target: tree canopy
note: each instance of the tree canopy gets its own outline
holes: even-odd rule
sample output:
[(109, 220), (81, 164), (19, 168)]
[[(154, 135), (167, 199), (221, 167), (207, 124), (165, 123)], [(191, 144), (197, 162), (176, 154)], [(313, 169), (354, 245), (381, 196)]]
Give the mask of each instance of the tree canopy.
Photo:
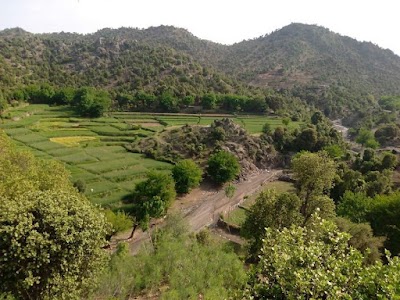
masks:
[(176, 191), (179, 193), (188, 193), (192, 188), (197, 187), (200, 183), (202, 179), (202, 171), (193, 160), (188, 159), (180, 161), (173, 167), (172, 171), (172, 175), (174, 179)]
[(218, 184), (222, 184), (232, 180), (239, 174), (240, 170), (240, 166), (236, 157), (232, 154), (226, 151), (219, 151), (211, 156), (208, 161), (207, 174), (214, 182)]
[(0, 272), (1, 282), (0, 293), (8, 293), (19, 299), (76, 299), (88, 292), (95, 286), (95, 279), (104, 262), (104, 252), (101, 248), (105, 243), (105, 236), (108, 231), (108, 226), (103, 215), (88, 202), (72, 185), (69, 181), (69, 174), (62, 165), (52, 161), (43, 161), (35, 158), (29, 153), (17, 151), (4, 135), (0, 134)]
[(370, 266), (364, 266), (364, 256), (349, 245), (350, 234), (340, 232), (332, 222), (324, 221), (314, 216), (309, 227), (301, 227), (295, 226), (278, 230), (267, 227), (259, 262), (252, 273), (244, 298), (254, 299), (394, 299), (400, 295), (400, 288), (398, 284), (400, 277), (400, 261), (398, 257), (388, 258), (389, 263), (385, 266), (378, 261)]

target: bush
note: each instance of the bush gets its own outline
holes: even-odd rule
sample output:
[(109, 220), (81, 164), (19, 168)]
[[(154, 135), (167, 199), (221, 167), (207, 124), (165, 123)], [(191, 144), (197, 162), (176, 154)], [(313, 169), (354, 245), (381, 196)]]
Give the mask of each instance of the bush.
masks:
[(175, 188), (178, 193), (188, 193), (191, 189), (196, 187), (200, 184), (202, 177), (202, 171), (196, 164), (193, 160), (183, 160), (177, 163), (172, 170), (172, 175), (175, 181)]
[(111, 210), (106, 210), (105, 209), (104, 214), (108, 222), (111, 224), (112, 228), (112, 234), (115, 234), (119, 232), (123, 232), (133, 227), (133, 221), (131, 217), (127, 215), (123, 212), (119, 211), (115, 213)]
[(240, 171), (240, 166), (236, 157), (232, 154), (228, 152), (224, 151), (219, 151), (211, 156), (208, 162), (208, 166), (207, 171), (208, 175), (215, 183), (219, 184), (223, 184), (234, 179), (238, 175)]
[(86, 184), (84, 180), (80, 179), (78, 179), (78, 180), (74, 182), (73, 186), (77, 189), (79, 193), (85, 193), (86, 189)]

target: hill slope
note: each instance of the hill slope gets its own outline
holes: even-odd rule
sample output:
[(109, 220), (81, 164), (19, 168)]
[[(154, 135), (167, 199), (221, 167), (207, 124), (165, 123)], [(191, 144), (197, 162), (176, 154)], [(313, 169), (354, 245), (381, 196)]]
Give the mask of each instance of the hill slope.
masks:
[(252, 84), (260, 86), (270, 86), (285, 88), (303, 84), (323, 84), (327, 85), (336, 84), (377, 94), (386, 93), (400, 93), (400, 57), (389, 50), (385, 50), (371, 43), (357, 41), (351, 38), (334, 33), (327, 29), (319, 26), (299, 24), (292, 24), (265, 36), (233, 45), (231, 51), (226, 60), (232, 63), (229, 66), (232, 72), (236, 74), (241, 78)]
[(142, 30), (133, 28), (103, 29), (93, 34), (85, 35), (67, 33), (49, 34), (31, 34), (19, 28), (0, 31), (0, 82), (4, 89), (21, 84), (48, 82), (53, 85), (78, 87), (85, 85), (103, 87), (120, 92), (129, 92), (143, 90), (158, 94), (168, 89), (177, 96), (191, 95), (201, 95), (208, 92), (223, 93), (254, 94), (265, 88), (284, 89), (320, 108), (337, 115), (363, 107), (376, 105), (376, 101), (368, 95), (400, 94), (400, 57), (371, 43), (361, 42), (332, 32), (325, 28), (312, 25), (292, 24), (268, 35), (227, 46), (199, 39), (186, 30), (169, 26), (152, 27)]

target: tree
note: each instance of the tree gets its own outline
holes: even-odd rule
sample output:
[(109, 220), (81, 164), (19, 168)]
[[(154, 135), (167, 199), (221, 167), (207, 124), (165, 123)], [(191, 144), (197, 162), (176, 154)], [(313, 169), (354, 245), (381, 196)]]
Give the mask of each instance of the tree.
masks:
[(27, 152), (17, 151), (5, 135), (0, 134), (0, 277), (2, 281), (0, 288), (0, 293), (10, 293), (19, 299), (71, 299), (78, 298), (82, 291), (88, 292), (94, 283), (94, 279), (102, 264), (104, 251), (100, 248), (106, 243), (104, 239), (108, 229), (103, 215), (90, 204), (72, 185), (69, 180), (70, 175), (61, 164), (48, 160), (44, 161), (36, 159), (33, 155)]
[(400, 255), (400, 237), (399, 233), (400, 229), (400, 193), (397, 192), (390, 195), (380, 195), (376, 196), (372, 202), (367, 215), (367, 220), (371, 225), (376, 235), (386, 236), (385, 247), (395, 255)]
[(232, 154), (228, 152), (224, 151), (219, 151), (211, 156), (208, 161), (207, 173), (214, 182), (218, 184), (222, 184), (232, 180), (239, 174), (240, 170), (240, 166), (236, 157)]
[(1, 292), (9, 292), (18, 298), (25, 299), (56, 299), (75, 298), (83, 292), (88, 292), (104, 262), (104, 252), (101, 248), (105, 245), (106, 223), (103, 215), (91, 206), (87, 200), (74, 193), (55, 190), (50, 191), (38, 191), (28, 192), (13, 199), (3, 198), (0, 202), (0, 233), (1, 237), (0, 252), (0, 275), (2, 279)]
[(75, 96), (73, 100), (72, 104), (75, 108), (78, 114), (88, 117), (100, 117), (104, 112), (108, 110), (111, 105), (111, 100), (109, 94), (105, 91), (100, 90), (96, 90), (92, 88), (82, 88), (76, 92)]
[(0, 91), (0, 116), (1, 118), (4, 112), (7, 108), (8, 107), (8, 103), (4, 98), (2, 93)]
[(157, 218), (165, 215), (176, 196), (175, 185), (174, 181), (171, 175), (159, 172), (150, 172), (146, 180), (141, 182), (136, 185), (131, 197), (131, 200), (133, 204), (133, 212), (136, 220), (130, 238), (132, 238), (137, 227), (140, 226), (143, 230), (147, 230), (149, 224), (150, 218)]
[(369, 197), (363, 193), (354, 193), (350, 191), (346, 191), (337, 207), (337, 211), (338, 215), (347, 218), (353, 222), (358, 223), (367, 222), (367, 215), (371, 208), (373, 199)]
[(262, 245), (262, 241), (265, 234), (265, 228), (281, 229), (293, 225), (298, 225), (302, 224), (304, 219), (300, 212), (301, 202), (298, 196), (292, 193), (283, 193), (278, 195), (275, 190), (266, 190), (259, 195), (254, 203), (248, 211), (246, 211), (246, 217), (245, 221), (241, 227), (241, 233), (250, 243), (250, 255), (254, 258), (258, 255)]
[(295, 147), (300, 150), (313, 151), (315, 149), (318, 139), (317, 131), (313, 128), (306, 128), (301, 131), (301, 132), (297, 137)]
[(202, 105), (204, 109), (214, 109), (216, 106), (216, 102), (217, 100), (215, 94), (207, 94), (203, 96), (201, 100), (201, 105)]
[(311, 153), (307, 152), (301, 152), (292, 159), (292, 168), (294, 175), (295, 183), (299, 197), (303, 200), (301, 211), (304, 216), (307, 216), (308, 207), (312, 198), (318, 197), (328, 192), (332, 186), (333, 180), (336, 174), (336, 167), (334, 161), (330, 158), (326, 152)]
[(372, 132), (365, 128), (361, 128), (359, 131), (359, 133), (356, 139), (356, 142), (362, 145), (362, 146), (371, 148), (376, 149), (379, 145), (380, 144), (376, 141)]
[(271, 135), (272, 133), (272, 128), (270, 123), (266, 123), (263, 125), (262, 132), (267, 135)]
[(386, 152), (383, 157), (382, 159), (381, 166), (381, 170), (390, 169), (388, 170), (393, 170), (398, 164), (397, 156), (389, 152)]
[(380, 260), (382, 254), (379, 249), (383, 249), (384, 237), (378, 237), (374, 236), (373, 231), (369, 223), (354, 223), (349, 220), (345, 218), (338, 217), (334, 221), (337, 226), (339, 230), (349, 233), (351, 237), (349, 241), (349, 245), (360, 251), (365, 257), (364, 261), (368, 264), (372, 264)]
[(267, 228), (260, 257), (260, 261), (251, 273), (249, 283), (243, 298), (248, 299), (396, 299), (400, 294), (400, 288), (398, 284), (400, 277), (400, 261), (398, 257), (388, 259), (389, 263), (387, 265), (377, 262), (369, 266), (364, 265), (364, 257), (359, 251), (349, 246), (350, 235), (342, 232), (331, 222), (322, 220), (314, 216), (313, 221), (309, 227), (294, 226), (278, 230), (271, 228)]
[(188, 193), (192, 189), (198, 186), (201, 182), (203, 173), (202, 171), (193, 160), (187, 159), (188, 160), (183, 160), (179, 162), (173, 167), (172, 172), (172, 176), (175, 182), (175, 188), (178, 193)]

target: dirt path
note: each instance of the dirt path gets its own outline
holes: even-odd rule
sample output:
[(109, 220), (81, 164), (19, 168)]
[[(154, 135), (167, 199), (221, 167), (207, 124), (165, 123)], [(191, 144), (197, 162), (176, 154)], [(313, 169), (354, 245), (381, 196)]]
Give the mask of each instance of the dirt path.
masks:
[[(216, 223), (220, 214), (224, 214), (234, 209), (243, 202), (246, 195), (251, 195), (260, 191), (265, 183), (273, 180), (283, 171), (279, 170), (271, 170), (258, 173), (251, 176), (246, 180), (235, 184), (236, 190), (234, 196), (230, 199), (225, 196), (224, 189), (218, 189), (212, 186), (208, 183), (205, 183), (187, 195), (176, 200), (170, 210), (171, 213), (175, 213), (180, 212), (189, 225), (191, 231), (198, 232), (203, 228)], [(155, 226), (147, 232), (137, 230), (132, 241), (129, 241), (130, 249), (132, 254), (138, 253), (137, 252), (144, 241), (150, 241), (150, 235)], [(130, 232), (127, 233), (116, 236), (112, 241), (112, 246), (116, 245), (117, 242), (127, 238)], [(162, 223), (162, 220), (157, 220), (157, 223)]]

